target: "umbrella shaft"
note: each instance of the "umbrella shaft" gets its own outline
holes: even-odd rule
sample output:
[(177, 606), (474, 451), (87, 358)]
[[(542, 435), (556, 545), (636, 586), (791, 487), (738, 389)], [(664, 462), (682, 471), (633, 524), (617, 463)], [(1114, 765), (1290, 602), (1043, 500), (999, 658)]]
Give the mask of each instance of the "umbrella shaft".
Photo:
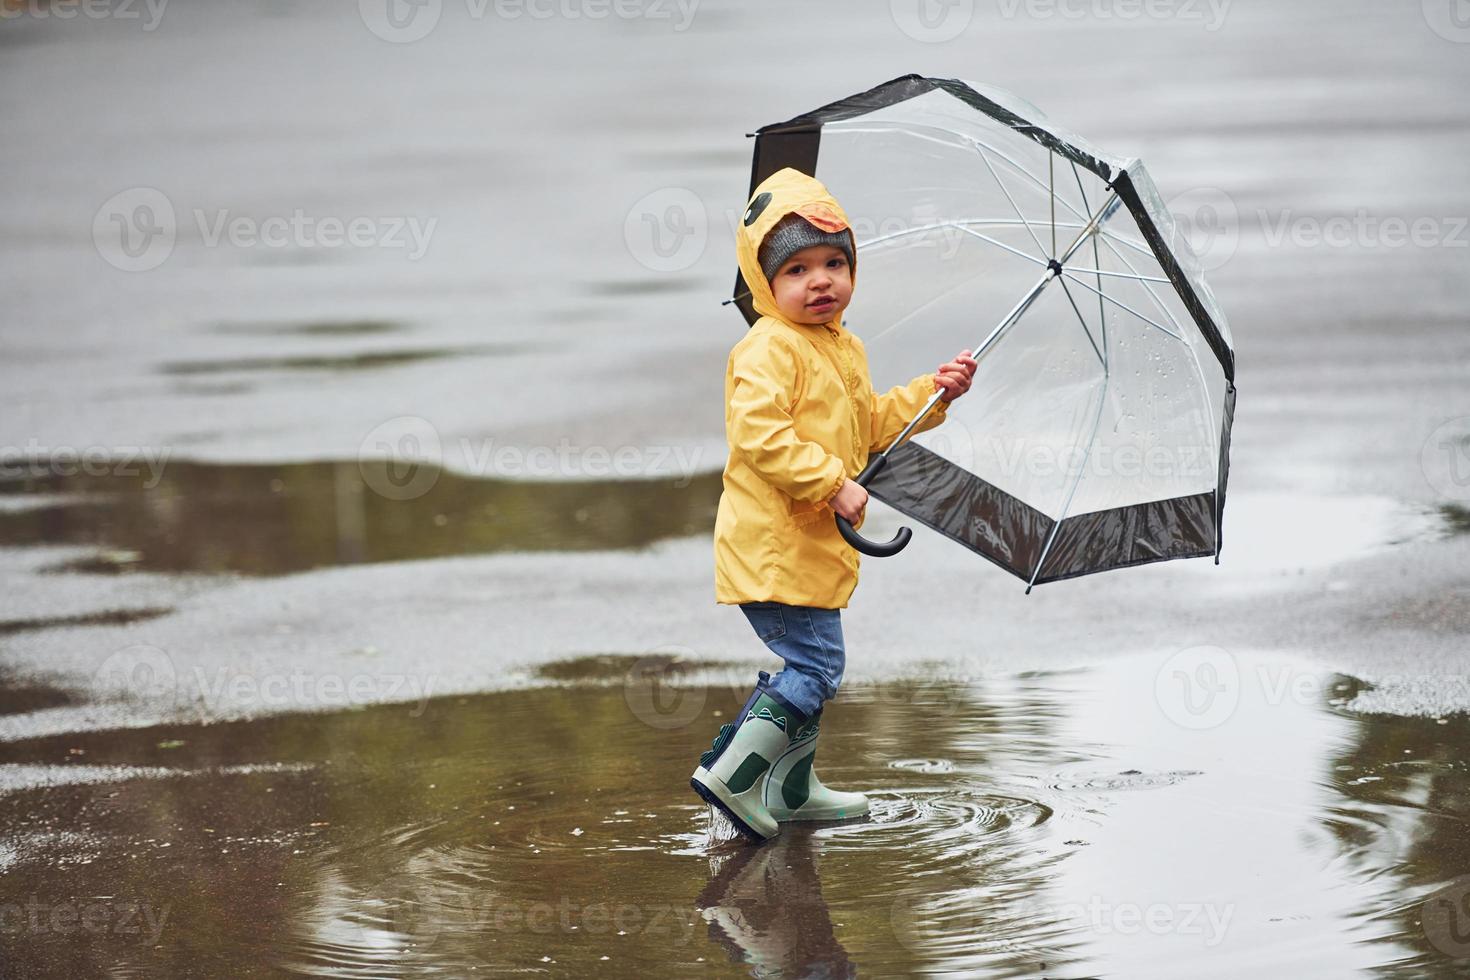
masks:
[[(1093, 216), (1069, 246), (1060, 260), (1052, 259), (1046, 273), (994, 328), (974, 352), (973, 357), (977, 362), (994, 344), (1008, 327), (1015, 323), (1051, 280), (1060, 274), (1063, 264), (1069, 260), (1083, 243), (1100, 225), (1118, 197), (1115, 190)], [(929, 413), (942, 397), (944, 390), (940, 389), (934, 393), (922, 408), (882, 453), (884, 457), (901, 445), (912, 431)]]

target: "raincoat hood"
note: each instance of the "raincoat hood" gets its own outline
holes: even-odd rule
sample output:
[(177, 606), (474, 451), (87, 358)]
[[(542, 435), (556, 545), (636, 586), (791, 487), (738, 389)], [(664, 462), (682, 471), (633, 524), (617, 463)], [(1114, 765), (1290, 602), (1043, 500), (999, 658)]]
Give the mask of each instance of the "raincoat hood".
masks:
[[(731, 604), (772, 601), (817, 608), (844, 608), (858, 581), (859, 556), (839, 535), (830, 503), (849, 477), (861, 472), (870, 455), (886, 449), (939, 389), (932, 373), (880, 393), (873, 391), (865, 350), (859, 337), (843, 326), (841, 312), (823, 324), (794, 323), (781, 315), (759, 262), (759, 249), (769, 232), (786, 216), (795, 212), (825, 232), (852, 231), (845, 212), (821, 182), (790, 167), (776, 172), (756, 186), (737, 230), (737, 259), (758, 318), (733, 347), (725, 370), (726, 438), (730, 449), (714, 531), (716, 602)], [(947, 403), (940, 402), (913, 431), (923, 432), (945, 421)]]
[[(853, 235), (846, 214), (822, 182), (787, 166), (764, 179), (752, 194), (737, 232), (737, 260), (744, 279), (751, 292), (752, 305), (759, 314), (791, 323), (779, 311), (772, 291), (759, 262), (759, 249), (767, 234), (788, 214), (797, 213), (823, 231), (831, 233), (846, 230)], [(854, 260), (851, 269), (854, 288), (856, 284), (856, 240), (852, 238)], [(841, 310), (827, 325), (835, 330), (840, 328)]]

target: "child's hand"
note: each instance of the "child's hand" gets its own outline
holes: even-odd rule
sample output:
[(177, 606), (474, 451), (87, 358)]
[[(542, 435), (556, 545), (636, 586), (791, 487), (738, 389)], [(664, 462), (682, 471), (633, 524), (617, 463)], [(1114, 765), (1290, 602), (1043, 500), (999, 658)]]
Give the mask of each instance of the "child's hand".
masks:
[(837, 493), (832, 499), (830, 505), (835, 512), (850, 522), (856, 524), (862, 515), (868, 500), (868, 494), (864, 487), (851, 479), (847, 479)]
[(948, 403), (959, 397), (969, 390), (977, 364), (969, 349), (965, 349), (952, 361), (937, 368), (936, 383), (946, 391), (941, 397), (941, 401)]

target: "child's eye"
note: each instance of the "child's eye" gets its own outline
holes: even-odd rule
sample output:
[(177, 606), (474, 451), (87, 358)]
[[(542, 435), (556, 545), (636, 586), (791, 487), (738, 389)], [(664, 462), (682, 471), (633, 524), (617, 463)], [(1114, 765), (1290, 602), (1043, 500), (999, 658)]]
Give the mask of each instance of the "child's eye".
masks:
[(845, 264), (845, 257), (834, 257), (828, 261), (828, 265), (834, 267), (840, 267)]
[(806, 271), (804, 266), (800, 265), (794, 265), (788, 270), (789, 274), (794, 276), (803, 274)]

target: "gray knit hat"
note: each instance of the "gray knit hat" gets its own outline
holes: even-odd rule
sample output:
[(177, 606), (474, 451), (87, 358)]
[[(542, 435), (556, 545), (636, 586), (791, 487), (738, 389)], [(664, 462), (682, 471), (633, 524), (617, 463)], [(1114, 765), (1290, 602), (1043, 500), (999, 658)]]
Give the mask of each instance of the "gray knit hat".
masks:
[(794, 212), (787, 215), (768, 232), (758, 251), (758, 260), (768, 281), (775, 275), (792, 254), (802, 249), (817, 245), (828, 245), (841, 249), (846, 255), (850, 265), (855, 265), (850, 228), (836, 232), (824, 232), (799, 214)]

